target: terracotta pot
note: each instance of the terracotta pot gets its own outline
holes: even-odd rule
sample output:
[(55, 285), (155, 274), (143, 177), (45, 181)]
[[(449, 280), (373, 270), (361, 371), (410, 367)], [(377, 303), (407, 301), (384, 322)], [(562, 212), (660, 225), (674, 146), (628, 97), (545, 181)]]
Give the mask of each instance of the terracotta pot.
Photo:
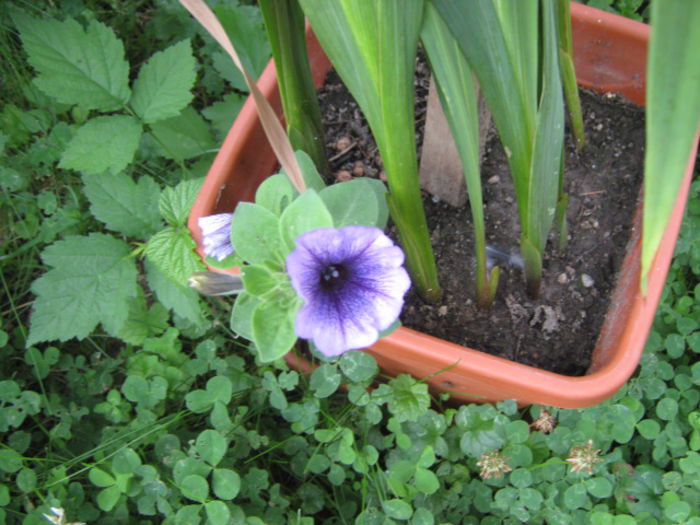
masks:
[[(639, 290), (641, 213), (637, 210), (634, 230), (602, 330), (598, 336), (590, 367), (585, 376), (571, 377), (537, 369), (442, 340), (404, 327), (365, 350), (375, 357), (383, 371), (392, 375), (407, 373), (427, 381), (435, 391), (449, 391), (458, 402), (491, 402), (515, 398), (519, 404), (540, 404), (569, 408), (579, 408), (594, 405), (612, 396), (630, 377), (638, 365), (661, 295), (681, 223), (691, 178), (693, 154), (671, 219), (649, 277), (647, 296), (643, 296)], [(618, 93), (636, 104), (643, 105), (645, 96), (646, 56), (649, 29), (647, 25), (576, 3), (571, 3), (575, 62), (579, 85), (599, 91)], [(234, 209), (239, 200), (252, 200), (256, 188), (278, 165), (266, 140), (251, 100), (247, 100), (213, 164), (190, 215), (189, 227), (201, 251), (201, 233), (196, 223), (199, 217)], [(330, 65), (313, 35), (309, 34), (308, 41), (315, 81), (319, 88)], [(272, 61), (260, 78), (259, 86), (275, 108), (282, 114), (274, 67)], [(310, 364), (290, 354), (287, 360), (296, 368), (308, 370)]]

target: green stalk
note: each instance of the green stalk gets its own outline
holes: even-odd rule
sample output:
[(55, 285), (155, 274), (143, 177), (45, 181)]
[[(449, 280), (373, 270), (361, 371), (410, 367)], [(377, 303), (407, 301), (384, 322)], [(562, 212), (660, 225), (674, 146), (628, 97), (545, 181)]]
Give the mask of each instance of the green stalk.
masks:
[(325, 139), (320, 109), (309, 63), (305, 40), (304, 16), (297, 0), (258, 0), (262, 12), (276, 67), (282, 102), (289, 137), (294, 149), (305, 151), (311, 158), (320, 173), (331, 174), (325, 149)]
[(556, 11), (559, 46), (559, 57), (563, 86), (569, 113), (572, 129), (576, 142), (577, 150), (581, 150), (585, 144), (585, 133), (580, 100), (573, 59), (573, 44), (570, 5), (570, 0), (557, 0)]
[(474, 229), (476, 269), (476, 300), (479, 307), (489, 307), (493, 301), (498, 282), (498, 273), (497, 268), (490, 276), (487, 271), (485, 227), (480, 167), (479, 126), (478, 100), (472, 71), (454, 39), (432, 5), (427, 4), (421, 35), (436, 83), (441, 104), (453, 135), (463, 167)]
[(301, 5), (329, 59), (364, 113), (376, 140), (383, 162), (389, 188), (388, 205), (406, 255), (406, 264), (418, 293), (427, 301), (435, 301), (440, 295), (436, 266), (423, 207), (418, 177), (414, 123), (414, 97), (413, 80), (418, 37), (423, 15), (423, 0), (300, 0)]

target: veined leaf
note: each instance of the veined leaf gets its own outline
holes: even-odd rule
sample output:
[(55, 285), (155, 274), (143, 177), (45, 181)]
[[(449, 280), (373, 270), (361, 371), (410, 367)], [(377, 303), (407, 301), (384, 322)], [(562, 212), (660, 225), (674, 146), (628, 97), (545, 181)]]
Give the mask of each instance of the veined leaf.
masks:
[(175, 282), (185, 286), (190, 276), (196, 272), (206, 270), (195, 250), (196, 245), (187, 228), (181, 226), (175, 228), (169, 227), (159, 232), (150, 239), (146, 246), (146, 256), (152, 262), (165, 274)]
[[(255, 80), (262, 72), (270, 58), (270, 48), (259, 11), (251, 6), (219, 6), (214, 9), (217, 16), (233, 44), (243, 65)], [(225, 52), (218, 51), (213, 54), (213, 64), (216, 70), (238, 90), (246, 92), (249, 91), (242, 75)]]
[(157, 183), (150, 177), (144, 174), (136, 183), (127, 175), (122, 173), (114, 175), (104, 174), (84, 177), (85, 192), (91, 204), (90, 208), (93, 215), (110, 229), (127, 236), (142, 239), (146, 239), (161, 228), (162, 223), (158, 209), (158, 203), (160, 196), (160, 189)]
[(161, 194), (159, 205), (159, 209), (162, 216), (171, 226), (178, 226), (186, 224), (190, 210), (198, 194), (203, 182), (203, 179), (184, 180), (174, 187), (165, 188)]
[(203, 154), (209, 151), (213, 151), (216, 146), (209, 126), (206, 121), (189, 105), (179, 115), (153, 123), (150, 127), (152, 135), (156, 138), (161, 154), (166, 157), (178, 161), (183, 161)]
[(179, 316), (185, 318), (199, 327), (206, 327), (209, 323), (205, 318), (200, 304), (199, 295), (196, 291), (182, 284), (177, 283), (163, 272), (153, 263), (146, 259), (146, 268), (149, 287), (154, 291), (159, 302)]
[(153, 123), (171, 117), (177, 116), (183, 108), (189, 104), (193, 97), (191, 90), (195, 80), (195, 61), (192, 55), (190, 40), (184, 40), (163, 51), (154, 54), (140, 70), (133, 87), (133, 92), (130, 102), (133, 109), (140, 118), (146, 123)]
[(130, 256), (130, 247), (122, 241), (105, 234), (94, 233), (88, 236), (72, 236), (57, 242), (45, 249), (42, 255), (43, 262), (52, 268), (44, 275), (33, 283), (32, 289), (37, 296), (31, 318), (31, 326), (27, 346), (43, 341), (58, 339), (64, 341), (74, 337), (81, 339), (85, 337), (101, 322), (110, 333), (116, 333), (127, 319), (130, 299), (137, 295), (135, 262)]
[(68, 104), (76, 104), (85, 109), (95, 109), (106, 111), (118, 109), (124, 105), (130, 94), (128, 83), (129, 66), (124, 57), (124, 47), (112, 29), (93, 19), (85, 29), (76, 21), (70, 18), (64, 21), (36, 19), (20, 11), (13, 16), (31, 64), (38, 73), (35, 83), (40, 89), (60, 102)]
[(644, 180), (644, 205), (642, 259), (642, 282), (645, 282), (674, 206), (676, 197), (688, 162), (693, 141), (700, 128), (700, 62), (697, 57), (697, 52), (700, 47), (700, 3), (693, 0), (677, 0), (673, 2), (652, 2), (651, 21), (652, 25), (647, 76), (645, 169)]
[(62, 156), (59, 167), (66, 169), (72, 169), (91, 174), (96, 174), (108, 171), (116, 173), (122, 170), (132, 161), (140, 140), (142, 132), (141, 124), (134, 117), (127, 115), (96, 116), (79, 128), (67, 146)]

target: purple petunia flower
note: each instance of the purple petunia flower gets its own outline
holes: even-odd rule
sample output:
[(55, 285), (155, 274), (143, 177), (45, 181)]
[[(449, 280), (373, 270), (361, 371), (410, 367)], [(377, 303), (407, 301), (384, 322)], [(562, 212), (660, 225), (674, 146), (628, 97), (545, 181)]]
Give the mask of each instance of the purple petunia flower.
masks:
[(203, 234), (203, 242), (205, 255), (221, 261), (234, 253), (234, 249), (231, 243), (231, 225), (233, 213), (221, 213), (199, 218), (198, 224)]
[(286, 264), (292, 285), (305, 302), (296, 317), (295, 332), (301, 338), (312, 339), (318, 350), (328, 357), (337, 356), (348, 350), (363, 348), (376, 342), (379, 331), (387, 329), (398, 317), (402, 308), (404, 296), (410, 286), (410, 278), (403, 267), (404, 253), (379, 228), (365, 226), (346, 226), (339, 229), (321, 228), (300, 235), (296, 240), (296, 249), (287, 256)]

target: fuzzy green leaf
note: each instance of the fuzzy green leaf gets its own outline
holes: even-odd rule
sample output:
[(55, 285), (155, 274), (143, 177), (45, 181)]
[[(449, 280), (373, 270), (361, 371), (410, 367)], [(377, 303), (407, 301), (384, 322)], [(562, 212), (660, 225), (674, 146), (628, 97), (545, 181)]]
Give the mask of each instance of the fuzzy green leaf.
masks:
[(163, 190), (159, 203), (159, 209), (162, 216), (171, 226), (179, 226), (186, 225), (190, 210), (200, 190), (204, 179), (193, 179), (180, 182), (174, 187), (170, 187)]
[(281, 357), (291, 349), (297, 339), (294, 329), (294, 320), (300, 304), (290, 307), (279, 302), (266, 301), (258, 304), (252, 314), (252, 335), (258, 351), (260, 362), (271, 362)]
[(55, 243), (44, 250), (42, 257), (45, 264), (53, 268), (32, 284), (32, 289), (37, 296), (31, 318), (31, 326), (27, 346), (43, 341), (56, 339), (64, 341), (74, 337), (81, 339), (85, 337), (101, 322), (110, 332), (116, 331), (127, 319), (130, 299), (136, 295), (136, 267), (127, 244), (108, 235), (95, 233), (85, 237), (72, 236)]
[(17, 26), (31, 65), (38, 73), (35, 83), (40, 89), (60, 102), (67, 104), (76, 104), (87, 110), (93, 109), (108, 111), (121, 108), (131, 95), (128, 84), (129, 65), (124, 58), (124, 46), (112, 29), (93, 19), (85, 29), (76, 21), (70, 18), (64, 21), (36, 19), (23, 13), (16, 13), (13, 17)]
[(132, 161), (141, 137), (142, 129), (137, 119), (127, 115), (98, 116), (86, 122), (74, 135), (62, 155), (59, 167), (66, 169), (73, 169), (90, 174), (98, 174), (107, 171), (114, 173), (121, 171)]
[(199, 156), (209, 151), (214, 151), (216, 145), (207, 122), (189, 105), (179, 115), (150, 124), (151, 132), (155, 138), (161, 154), (167, 158), (180, 161)]
[(200, 327), (208, 326), (208, 322), (204, 316), (200, 302), (198, 293), (192, 289), (183, 284), (177, 283), (163, 272), (153, 263), (146, 259), (146, 268), (149, 287), (154, 291), (158, 300), (163, 306)]
[(171, 117), (177, 116), (183, 108), (189, 104), (193, 97), (191, 90), (195, 80), (195, 62), (189, 40), (184, 40), (158, 53), (154, 54), (140, 70), (133, 87), (133, 93), (130, 102), (133, 109), (142, 120), (149, 124)]
[(106, 174), (84, 177), (85, 192), (91, 204), (90, 209), (93, 215), (110, 229), (126, 236), (141, 239), (146, 239), (159, 230), (162, 224), (158, 208), (160, 189), (158, 185), (151, 177), (144, 175), (136, 182), (127, 175), (123, 174), (110, 175)]
[(246, 261), (252, 264), (262, 264), (272, 262), (282, 263), (283, 259), (280, 249), (279, 219), (274, 213), (263, 207), (252, 203), (242, 202), (237, 206), (231, 226), (231, 239), (236, 252)]
[(304, 233), (318, 228), (329, 227), (333, 227), (333, 219), (330, 214), (323, 201), (314, 190), (308, 190), (301, 195), (285, 209), (280, 218), (279, 225), (280, 236), (284, 242), (287, 249), (286, 253), (294, 249), (296, 245), (296, 240), (298, 236)]
[(189, 277), (196, 272), (206, 270), (200, 258), (195, 251), (196, 246), (190, 235), (189, 230), (183, 227), (174, 228), (170, 227), (159, 232), (151, 238), (146, 246), (146, 256), (152, 262), (164, 273), (174, 281), (184, 286), (188, 281)]

